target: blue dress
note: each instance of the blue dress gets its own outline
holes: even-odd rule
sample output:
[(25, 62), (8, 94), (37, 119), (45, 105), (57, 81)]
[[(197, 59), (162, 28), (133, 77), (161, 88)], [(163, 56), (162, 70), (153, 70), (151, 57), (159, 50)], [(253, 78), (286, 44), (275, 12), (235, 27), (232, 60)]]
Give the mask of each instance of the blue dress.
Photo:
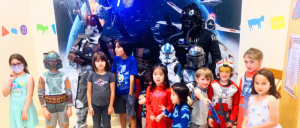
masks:
[[(173, 121), (172, 128), (189, 128), (190, 122), (190, 110), (188, 105), (187, 104), (183, 104), (181, 108), (179, 108), (181, 106), (177, 104), (176, 103), (174, 113), (169, 112), (166, 108), (163, 112), (164, 114), (165, 115), (172, 119)], [(180, 111), (178, 110), (180, 109)]]
[(25, 74), (24, 76), (20, 77), (16, 77), (13, 81), (12, 86), (11, 84), (10, 102), (9, 115), (10, 123), (10, 127), (13, 128), (22, 128), (26, 127), (29, 128), (33, 128), (39, 124), (38, 118), (35, 106), (34, 105), (32, 100), (27, 112), (27, 116), (28, 120), (27, 121), (23, 121), (22, 118), (22, 114), (25, 103), (26, 98), (27, 94), (27, 81), (29, 74)]

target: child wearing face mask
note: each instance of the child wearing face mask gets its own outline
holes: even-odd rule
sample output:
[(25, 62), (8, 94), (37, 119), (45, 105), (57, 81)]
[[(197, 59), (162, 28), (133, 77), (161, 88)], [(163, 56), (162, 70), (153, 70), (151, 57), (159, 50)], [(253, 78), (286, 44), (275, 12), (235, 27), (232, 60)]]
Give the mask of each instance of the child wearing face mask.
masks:
[(32, 99), (34, 87), (34, 81), (27, 68), (27, 63), (23, 56), (19, 54), (12, 54), (9, 59), (9, 63), (11, 67), (12, 71), (12, 73), (8, 74), (5, 81), (5, 84), (2, 91), (4, 97), (6, 97), (10, 94), (10, 106), (9, 111), (10, 127), (13, 128), (22, 128), (26, 127), (29, 128), (33, 128), (39, 124), (36, 109), (33, 103)]

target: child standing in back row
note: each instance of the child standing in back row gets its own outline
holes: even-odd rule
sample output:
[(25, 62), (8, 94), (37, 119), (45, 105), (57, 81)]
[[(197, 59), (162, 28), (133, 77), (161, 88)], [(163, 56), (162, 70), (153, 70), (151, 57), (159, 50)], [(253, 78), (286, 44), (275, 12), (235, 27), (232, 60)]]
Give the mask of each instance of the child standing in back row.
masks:
[(251, 92), (252, 88), (251, 86), (252, 78), (254, 75), (261, 67), (262, 62), (263, 58), (263, 53), (259, 50), (255, 48), (251, 48), (245, 52), (243, 57), (244, 57), (245, 66), (247, 69), (242, 75), (240, 80), (239, 89), (240, 90), (239, 94), (240, 98), (239, 105), (239, 110), (237, 122), (237, 128), (241, 128), (242, 123), (245, 115), (246, 113), (249, 97), (251, 96)]

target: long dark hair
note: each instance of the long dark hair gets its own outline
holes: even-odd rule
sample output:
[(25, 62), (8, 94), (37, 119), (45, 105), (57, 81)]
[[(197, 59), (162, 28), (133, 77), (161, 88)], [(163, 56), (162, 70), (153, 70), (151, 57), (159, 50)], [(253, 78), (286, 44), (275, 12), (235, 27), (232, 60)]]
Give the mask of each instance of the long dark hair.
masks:
[(267, 78), (270, 83), (270, 87), (271, 86), (268, 92), (269, 92), (269, 94), (274, 96), (276, 99), (280, 99), (281, 97), (280, 92), (279, 94), (276, 90), (275, 79), (273, 74), (270, 70), (266, 69), (260, 69), (262, 70), (257, 71), (255, 75), (253, 77), (252, 84), (251, 82), (252, 87), (252, 91), (251, 94), (258, 94), (255, 89), (254, 87), (255, 77), (258, 75), (262, 75)]
[(107, 57), (103, 52), (99, 51), (95, 53), (92, 58), (92, 69), (95, 73), (97, 70), (97, 68), (95, 64), (96, 61), (99, 60), (105, 61), (106, 64), (104, 69), (106, 70), (104, 71), (110, 71), (111, 67), (109, 62), (108, 61)]
[(22, 63), (24, 67), (24, 72), (29, 74), (28, 67), (27, 69), (28, 65), (26, 61), (23, 56), (17, 53), (14, 54), (12, 54), (9, 59), (9, 64), (11, 67), (11, 61), (14, 59), (16, 59)]
[[(179, 108), (180, 108), (179, 111), (183, 105), (183, 104), (187, 104), (187, 98), (189, 94), (189, 88), (183, 83), (176, 83), (174, 84), (173, 84), (171, 88), (172, 88), (173, 91), (177, 94), (180, 101)], [(189, 105), (188, 105), (190, 109), (191, 109)]]
[(155, 64), (157, 65), (153, 66), (151, 73), (151, 79), (152, 83), (150, 89), (151, 93), (152, 91), (156, 86), (156, 82), (155, 84), (153, 77), (154, 70), (158, 68), (162, 70), (164, 74), (165, 78), (164, 76), (164, 82), (165, 86), (164, 90), (170, 87), (170, 85), (168, 75), (168, 71), (166, 66), (162, 64)]

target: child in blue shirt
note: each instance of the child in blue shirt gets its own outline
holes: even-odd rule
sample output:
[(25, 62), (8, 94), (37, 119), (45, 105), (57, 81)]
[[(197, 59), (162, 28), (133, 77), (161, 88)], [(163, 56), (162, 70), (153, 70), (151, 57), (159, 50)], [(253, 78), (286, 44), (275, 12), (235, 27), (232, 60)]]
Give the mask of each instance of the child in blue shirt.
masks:
[(163, 105), (160, 105), (161, 110), (162, 110), (164, 115), (172, 119), (173, 121), (172, 128), (189, 128), (190, 122), (190, 108), (188, 104), (187, 103), (187, 97), (189, 93), (189, 89), (185, 84), (181, 83), (175, 83), (171, 88), (171, 100), (174, 105), (175, 103), (175, 108), (174, 113), (169, 112)]
[(132, 55), (131, 57), (132, 51), (132, 45), (131, 41), (127, 40), (121, 38), (121, 39), (116, 40), (116, 49), (115, 47), (116, 57), (115, 56), (114, 59), (111, 71), (112, 72), (116, 79), (116, 83), (115, 88), (116, 93), (114, 104), (114, 109), (115, 113), (120, 115), (120, 123), (122, 128), (126, 128), (126, 111), (129, 116), (130, 121), (131, 125), (131, 128), (136, 128), (136, 116), (135, 118), (136, 113), (134, 107), (135, 107), (136, 97), (135, 91), (136, 87), (135, 82), (135, 75), (138, 75), (137, 66), (137, 61)]

